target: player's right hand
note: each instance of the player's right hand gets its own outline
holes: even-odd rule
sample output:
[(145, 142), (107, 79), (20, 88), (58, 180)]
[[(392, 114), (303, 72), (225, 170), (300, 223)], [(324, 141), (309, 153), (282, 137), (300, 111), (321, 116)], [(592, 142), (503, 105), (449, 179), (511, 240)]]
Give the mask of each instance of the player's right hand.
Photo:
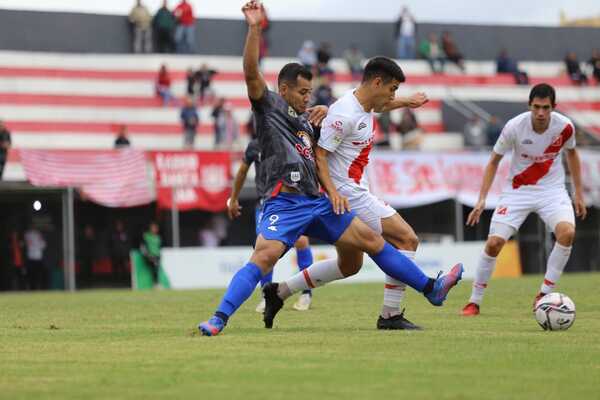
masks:
[(264, 17), (264, 9), (259, 1), (249, 1), (242, 7), (242, 11), (244, 15), (249, 26), (254, 26), (259, 25), (262, 21)]
[(349, 212), (351, 209), (347, 198), (341, 195), (337, 191), (333, 191), (328, 194), (329, 198), (332, 204), (333, 210), (336, 215), (343, 214), (347, 211)]
[(227, 210), (229, 218), (232, 220), (240, 216), (242, 207), (239, 205), (239, 201), (236, 199), (228, 199), (227, 204), (228, 210)]
[(480, 218), (485, 208), (485, 200), (479, 200), (471, 212), (469, 213), (466, 224), (468, 226), (473, 226), (479, 223)]

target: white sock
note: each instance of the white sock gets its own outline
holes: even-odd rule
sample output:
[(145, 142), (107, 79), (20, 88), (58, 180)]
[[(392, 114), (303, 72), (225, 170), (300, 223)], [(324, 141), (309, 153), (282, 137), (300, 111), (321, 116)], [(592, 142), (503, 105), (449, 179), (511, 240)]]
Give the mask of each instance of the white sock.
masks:
[(484, 250), (480, 257), (479, 263), (476, 270), (475, 279), (473, 283), (472, 292), (469, 302), (474, 303), (480, 305), (483, 297), (484, 291), (487, 286), (488, 281), (491, 277), (495, 267), (496, 261), (496, 257), (492, 257), (488, 255)]
[[(381, 316), (385, 318), (391, 317), (400, 313), (400, 304), (405, 296), (406, 284), (391, 277), (386, 274), (385, 278), (383, 302), (381, 312)], [(414, 261), (416, 252), (407, 250), (398, 250), (408, 258)]]
[(543, 293), (549, 293), (553, 291), (557, 282), (561, 276), (565, 266), (571, 254), (572, 246), (566, 247), (555, 241), (555, 244), (551, 252), (547, 262), (547, 268), (543, 283), (542, 284), (540, 290)]
[(291, 277), (284, 282), (290, 290), (290, 296), (295, 293), (301, 291), (311, 289), (322, 286), (330, 282), (344, 278), (344, 276), (340, 270), (337, 259), (328, 259), (314, 263), (307, 268)]

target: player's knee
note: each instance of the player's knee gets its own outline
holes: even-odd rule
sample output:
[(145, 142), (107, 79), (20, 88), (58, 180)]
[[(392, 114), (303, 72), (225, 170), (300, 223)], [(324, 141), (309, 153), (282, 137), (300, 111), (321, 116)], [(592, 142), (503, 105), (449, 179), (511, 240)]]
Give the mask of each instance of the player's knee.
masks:
[(384, 245), (384, 241), (381, 235), (380, 235), (365, 225), (359, 229), (359, 243), (362, 248), (366, 253), (371, 254), (379, 252)]
[(566, 246), (571, 246), (574, 240), (575, 236), (575, 229), (573, 225), (565, 223), (566, 224), (560, 224), (557, 229), (555, 235), (557, 240), (561, 245)]
[(250, 261), (255, 264), (259, 266), (263, 272), (269, 272), (275, 264), (280, 256), (280, 252), (275, 249), (264, 248), (262, 249), (257, 249), (253, 254)]
[(410, 232), (407, 236), (406, 234), (405, 243), (405, 247), (404, 249), (412, 251), (416, 251), (418, 247), (419, 243), (419, 239), (417, 235), (413, 232)]
[(305, 236), (300, 236), (296, 242), (294, 246), (297, 249), (303, 249), (309, 246), (309, 241), (307, 237)]
[(502, 238), (498, 236), (490, 236), (487, 241), (486, 243), (485, 250), (486, 254), (492, 257), (496, 257), (500, 252), (506, 241)]

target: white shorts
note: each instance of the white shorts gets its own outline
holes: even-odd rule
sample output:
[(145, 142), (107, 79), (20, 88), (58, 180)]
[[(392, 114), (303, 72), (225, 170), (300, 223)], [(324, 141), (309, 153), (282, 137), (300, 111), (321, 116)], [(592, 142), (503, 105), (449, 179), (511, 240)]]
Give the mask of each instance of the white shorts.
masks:
[(556, 190), (558, 191), (536, 192), (507, 192), (502, 194), (492, 217), (489, 235), (495, 235), (508, 239), (509, 230), (499, 225), (500, 223), (514, 228), (513, 234), (517, 231), (530, 213), (537, 213), (551, 231), (554, 232), (558, 223), (563, 222), (567, 222), (575, 225), (575, 220), (574, 211), (571, 200), (566, 190)]
[(345, 185), (338, 188), (338, 193), (347, 198), (349, 202), (351, 210), (366, 224), (377, 233), (382, 234), (382, 228), (381, 219), (390, 217), (396, 214), (396, 210), (372, 194), (367, 190), (360, 187), (349, 185)]

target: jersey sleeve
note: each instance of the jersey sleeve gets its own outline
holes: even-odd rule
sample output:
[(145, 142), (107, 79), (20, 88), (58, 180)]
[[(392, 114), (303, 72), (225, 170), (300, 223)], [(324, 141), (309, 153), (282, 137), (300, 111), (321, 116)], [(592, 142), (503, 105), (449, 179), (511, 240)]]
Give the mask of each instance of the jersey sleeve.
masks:
[(511, 151), (514, 145), (515, 137), (515, 133), (513, 121), (509, 121), (504, 127), (493, 148), (493, 152), (504, 156), (507, 152)]
[(327, 116), (322, 123), (318, 142), (318, 146), (330, 152), (334, 152), (342, 142), (345, 136), (351, 132), (351, 121), (346, 117), (333, 114)]
[(256, 99), (250, 99), (251, 104), (254, 111), (260, 114), (264, 114), (269, 108), (273, 107), (274, 99), (273, 92), (266, 87), (265, 87), (262, 98)]
[(576, 129), (573, 123), (569, 120), (568, 123), (569, 126), (570, 124), (573, 133), (572, 134), (568, 140), (566, 142), (564, 146), (567, 149), (574, 149), (576, 146)]
[(260, 150), (259, 152), (258, 142), (257, 140), (253, 140), (251, 141), (250, 141), (244, 153), (243, 162), (249, 166), (257, 160), (259, 156)]

